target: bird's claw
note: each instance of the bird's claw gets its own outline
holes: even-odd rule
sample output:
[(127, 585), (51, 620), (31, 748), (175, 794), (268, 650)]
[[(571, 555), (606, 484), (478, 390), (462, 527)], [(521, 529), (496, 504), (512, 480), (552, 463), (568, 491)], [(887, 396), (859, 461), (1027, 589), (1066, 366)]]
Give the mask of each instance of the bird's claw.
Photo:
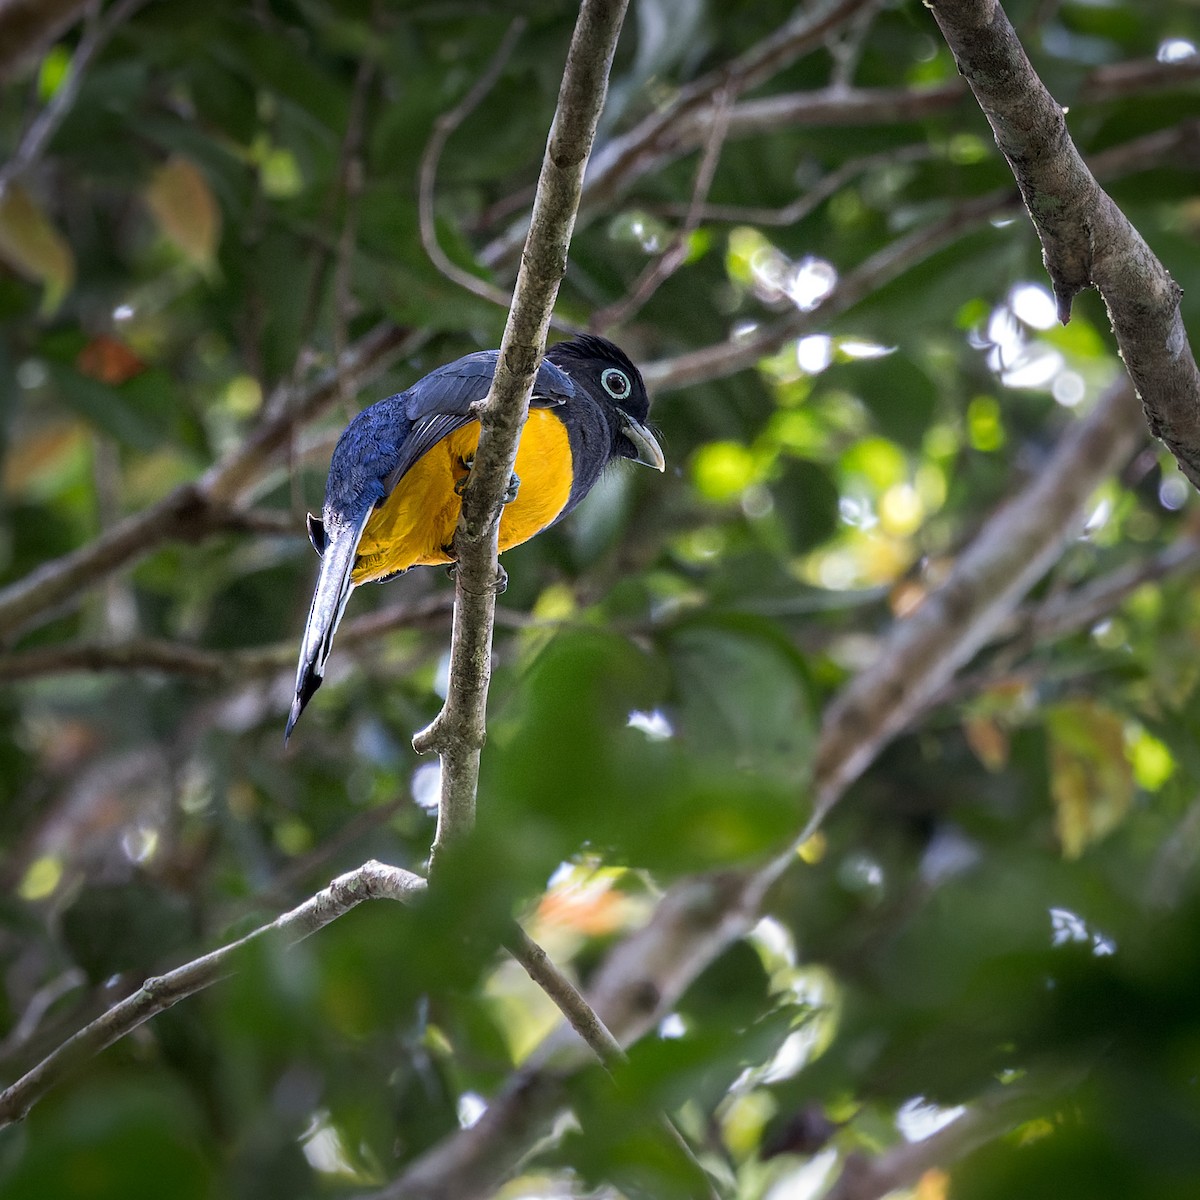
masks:
[[(501, 565), (497, 563), (497, 575), (489, 590), (494, 594), (498, 596), (502, 594), (507, 590), (509, 579), (506, 569)], [(452, 562), (446, 566), (446, 573), (449, 578), (456, 579), (458, 563)]]
[[(464, 472), (455, 482), (453, 488), (455, 494), (461, 498), (464, 495), (470, 479), (470, 473), (474, 464), (473, 456), (458, 460)], [(502, 498), (502, 504), (507, 505), (513, 502), (517, 497), (521, 481), (514, 471), (510, 476), (507, 486)]]
[(461, 498), (464, 494), (470, 478), (470, 473), (474, 464), (474, 459), (472, 455), (468, 457), (460, 457), (458, 461), (463, 473), (454, 483), (453, 488), (455, 494)]

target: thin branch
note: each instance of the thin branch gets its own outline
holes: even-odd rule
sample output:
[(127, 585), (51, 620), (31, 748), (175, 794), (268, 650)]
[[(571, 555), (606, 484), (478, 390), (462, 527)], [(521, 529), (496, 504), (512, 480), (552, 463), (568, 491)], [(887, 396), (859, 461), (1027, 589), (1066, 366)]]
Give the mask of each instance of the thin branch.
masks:
[(515, 922), (506, 942), (507, 949), (535, 983), (552, 999), (571, 1027), (593, 1051), (601, 1064), (610, 1071), (628, 1060), (621, 1045), (580, 992), (555, 965), (542, 947)]
[[(752, 366), (790, 340), (824, 326), (898, 276), (988, 223), (1019, 210), (1018, 195), (1004, 190), (961, 203), (939, 219), (886, 246), (841, 277), (832, 291), (816, 307), (765, 324), (748, 336), (736, 336), (684, 354), (644, 365), (641, 371), (650, 392), (658, 394), (725, 377)], [(1094, 175), (1102, 179), (1113, 179), (1200, 154), (1200, 121), (1191, 118), (1174, 126), (1107, 149), (1093, 158)]]
[(389, 899), (408, 903), (423, 891), (426, 881), (402, 869), (372, 861), (337, 878), (326, 888), (296, 908), (242, 938), (163, 975), (147, 979), (137, 991), (90, 1023), (0, 1094), (0, 1126), (22, 1119), (34, 1103), (79, 1065), (160, 1012), (231, 973), (240, 955), (253, 945), (266, 941), (289, 947), (317, 931), (368, 899)]
[(518, 16), (510, 24), (487, 67), (460, 103), (453, 109), (437, 118), (421, 159), (419, 172), (418, 209), (420, 235), (423, 247), (432, 263), (445, 277), (478, 297), (507, 309), (512, 298), (509, 294), (460, 267), (450, 259), (441, 246), (437, 235), (434, 207), (436, 177), (440, 160), (450, 136), (478, 106), (495, 85), (527, 24), (526, 17)]
[(863, 52), (866, 39), (883, 4), (883, 0), (874, 0), (853, 16), (841, 37), (832, 40), (830, 50), (834, 62), (829, 83), (836, 88), (847, 88), (851, 86)]
[[(731, 108), (727, 137), (731, 140), (769, 134), (786, 128), (873, 125), (890, 125), (920, 121), (954, 112), (968, 95), (963, 82), (958, 79), (935, 85), (909, 88), (824, 88), (743, 101)], [(692, 103), (673, 106), (664, 115), (649, 119), (628, 133), (608, 143), (598, 155), (586, 184), (581, 211), (583, 219), (612, 205), (640, 179), (656, 172), (704, 143), (713, 118), (707, 95)], [(1099, 105), (1126, 97), (1184, 86), (1200, 76), (1200, 55), (1173, 64), (1149, 60), (1098, 68), (1082, 80), (1072, 106)], [(480, 261), (494, 268), (513, 261), (520, 245), (520, 223), (494, 239), (479, 254)], [(713, 92), (719, 84), (718, 72), (704, 78)]]
[(938, 157), (938, 151), (926, 143), (849, 160), (826, 174), (807, 191), (788, 204), (779, 208), (762, 208), (746, 206), (703, 203), (697, 206), (674, 204), (651, 205), (649, 210), (667, 217), (678, 218), (693, 212), (698, 220), (772, 227), (790, 227), (802, 221), (822, 204), (863, 174), (890, 167), (928, 161)]
[(6, 0), (0, 7), (0, 80), (7, 80), (15, 73), (14, 69), (37, 54), (78, 19), (88, 5), (88, 0)]
[(1037, 76), (1000, 4), (993, 0), (930, 0), (929, 5), (1013, 172), (1039, 236), (1062, 322), (1069, 321), (1073, 298), (1083, 289), (1095, 286), (1104, 299), (1123, 360), (1144, 405), (1151, 430), (1167, 444), (1192, 483), (1200, 488), (1200, 376), (1179, 311), (1182, 291), (1111, 198), (1100, 187), (1068, 135), (1064, 112)]
[(1160, 581), (1170, 576), (1192, 573), (1200, 569), (1200, 537), (1192, 533), (1176, 541), (1154, 556), (1136, 561), (1073, 590), (1054, 595), (1017, 616), (1024, 626), (1021, 641), (1030, 648), (1043, 644), (1045, 640), (1059, 638), (1092, 626), (1115, 611), (1136, 591), (1147, 583)]
[(0, 168), (0, 193), (10, 183), (32, 168), (40, 159), (49, 143), (74, 105), (88, 67), (116, 30), (137, 12), (147, 0), (119, 0), (107, 12), (101, 13), (101, 0), (89, 0), (85, 28), (70, 62), (65, 78), (50, 100), (24, 132), (11, 159)]
[(830, 293), (814, 308), (798, 311), (762, 326), (747, 336), (733, 336), (723, 341), (673, 358), (647, 363), (641, 370), (647, 386), (655, 395), (728, 376), (752, 367), (783, 344), (812, 330), (827, 326), (833, 317), (842, 314), (892, 280), (995, 217), (1016, 209), (1017, 199), (1013, 193), (997, 192), (962, 203), (943, 217), (884, 247), (841, 278)]
[[(621, 1045), (581, 993), (555, 965), (542, 947), (515, 923), (506, 944), (508, 950), (529, 976), (557, 1006), (570, 1026), (589, 1048), (610, 1075), (629, 1061)], [(675, 1123), (664, 1112), (659, 1118), (661, 1129), (678, 1154), (685, 1160), (706, 1200), (719, 1200), (707, 1174), (684, 1136)]]
[(714, 122), (697, 170), (690, 202), (684, 215), (683, 223), (670, 244), (657, 259), (648, 265), (625, 298), (595, 314), (591, 322), (592, 329), (607, 330), (623, 325), (644, 306), (662, 284), (681, 267), (688, 253), (688, 242), (700, 223), (702, 207), (711, 189), (724, 142), (727, 125), (720, 115), (727, 115), (731, 98), (727, 92), (718, 97), (718, 118)]
[(1007, 682), (1020, 681), (1027, 686), (1039, 673), (1033, 664), (1017, 665), (1051, 642), (1090, 627), (1114, 613), (1139, 587), (1177, 574), (1184, 575), (1200, 570), (1200, 538), (1190, 534), (1149, 558), (1136, 561), (1073, 590), (1056, 593), (1037, 603), (1026, 606), (1008, 623), (1015, 628), (1000, 630), (999, 634), (1010, 638), (982, 668), (956, 677), (928, 699), (927, 709), (953, 704)]
[[(709, 104), (719, 92), (742, 93), (764, 82), (819, 45), (872, 0), (837, 0), (816, 16), (803, 11), (734, 60), (681, 88), (672, 101), (623, 136), (612, 140), (598, 152), (590, 170), (584, 195), (589, 208), (602, 204), (644, 171), (638, 168), (643, 161), (654, 159), (661, 163), (659, 141), (673, 139), (672, 128), (687, 115)], [(520, 248), (526, 226), (520, 222), (482, 250), (479, 261), (492, 268), (512, 262)], [(679, 154), (700, 145), (704, 139), (697, 138)]]
[[(144, 671), (219, 681), (245, 682), (248, 678), (276, 673), (294, 673), (295, 643), (292, 638), (255, 648), (220, 651), (160, 638), (141, 638), (118, 642), (81, 641), (42, 647), (0, 657), (0, 683), (72, 672), (129, 672)], [(443, 629), (453, 612), (453, 593), (440, 591), (421, 598), (399, 602), (343, 622), (339, 629), (339, 646), (347, 652), (374, 642), (395, 629)], [(496, 609), (495, 625), (509, 629), (564, 628), (572, 622), (535, 617), (515, 609)]]
[(497, 558), (499, 518), (503, 494), (510, 478), (533, 381), (543, 354), (550, 316), (564, 270), (585, 170), (606, 91), (608, 76), (627, 0), (583, 0), (575, 28), (541, 173), (530, 227), (492, 387), (480, 413), (481, 434), (455, 538), (456, 602), (447, 701), (435, 721), (413, 738), (417, 752), (438, 751), (443, 766), (438, 825), (431, 856), (431, 871), (445, 846), (473, 825), (480, 750), (484, 740), (496, 591), (501, 581)]
[[(890, 125), (920, 121), (952, 113), (965, 100), (968, 90), (960, 78), (940, 84), (907, 88), (848, 88), (828, 87), (743, 101), (732, 108), (727, 136), (730, 140), (770, 134), (786, 128), (861, 125)], [(626, 192), (637, 179), (654, 172), (703, 143), (713, 118), (711, 106), (699, 106), (683, 116), (672, 130), (652, 145), (631, 144), (605, 179), (590, 179), (585, 198), (588, 212), (599, 198), (610, 202)], [(1186, 86), (1200, 76), (1200, 55), (1176, 63), (1140, 62), (1099, 68), (1084, 78), (1071, 105), (1099, 105), (1133, 95)]]

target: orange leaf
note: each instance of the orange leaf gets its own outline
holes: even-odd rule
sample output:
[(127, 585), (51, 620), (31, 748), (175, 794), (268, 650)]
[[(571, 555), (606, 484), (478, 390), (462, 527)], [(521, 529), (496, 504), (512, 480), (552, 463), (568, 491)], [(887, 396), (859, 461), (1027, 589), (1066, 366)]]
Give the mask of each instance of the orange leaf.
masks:
[(98, 335), (85, 345), (76, 358), (76, 367), (81, 374), (113, 386), (123, 383), (146, 370), (146, 365), (126, 344), (108, 335)]

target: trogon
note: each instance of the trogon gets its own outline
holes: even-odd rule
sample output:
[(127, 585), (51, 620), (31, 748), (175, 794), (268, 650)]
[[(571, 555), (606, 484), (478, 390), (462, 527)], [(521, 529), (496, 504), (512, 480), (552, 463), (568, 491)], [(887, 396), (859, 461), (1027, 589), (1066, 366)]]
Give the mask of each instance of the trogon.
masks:
[[(286, 727), (285, 741), (322, 680), (333, 637), (354, 586), (388, 579), (414, 566), (451, 563), (462, 495), (481, 431), (473, 406), (488, 394), (500, 352), (495, 350), (471, 354), (432, 371), (406, 390), (362, 410), (343, 432), (332, 455), (321, 519), (309, 515), (307, 529), (322, 561), (301, 645), (294, 697)], [(552, 346), (538, 369), (499, 530), (500, 551), (522, 543), (566, 515), (587, 495), (609, 462), (623, 457), (664, 471), (665, 462), (660, 445), (646, 425), (649, 403), (640, 371), (614, 343), (587, 334)]]

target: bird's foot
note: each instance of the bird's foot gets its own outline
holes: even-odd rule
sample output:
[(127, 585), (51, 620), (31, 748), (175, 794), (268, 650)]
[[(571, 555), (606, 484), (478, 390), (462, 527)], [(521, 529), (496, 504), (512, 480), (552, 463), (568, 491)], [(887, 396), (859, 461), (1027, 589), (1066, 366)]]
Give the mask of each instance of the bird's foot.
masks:
[[(460, 458), (459, 463), (463, 473), (454, 483), (453, 488), (455, 494), (461, 498), (464, 494), (470, 479), (470, 473), (474, 464), (474, 458)], [(507, 486), (502, 498), (502, 504), (507, 505), (513, 502), (519, 493), (520, 480), (514, 471), (510, 476)]]
[(458, 461), (462, 472), (459, 478), (455, 481), (453, 489), (456, 495), (462, 497), (469, 482), (471, 470), (474, 464), (474, 459), (472, 455), (471, 457), (460, 457)]
[[(504, 566), (497, 564), (497, 576), (488, 590), (498, 596), (502, 594), (507, 590), (509, 578)], [(452, 579), (456, 578), (458, 563), (449, 563), (446, 568), (447, 576)]]

